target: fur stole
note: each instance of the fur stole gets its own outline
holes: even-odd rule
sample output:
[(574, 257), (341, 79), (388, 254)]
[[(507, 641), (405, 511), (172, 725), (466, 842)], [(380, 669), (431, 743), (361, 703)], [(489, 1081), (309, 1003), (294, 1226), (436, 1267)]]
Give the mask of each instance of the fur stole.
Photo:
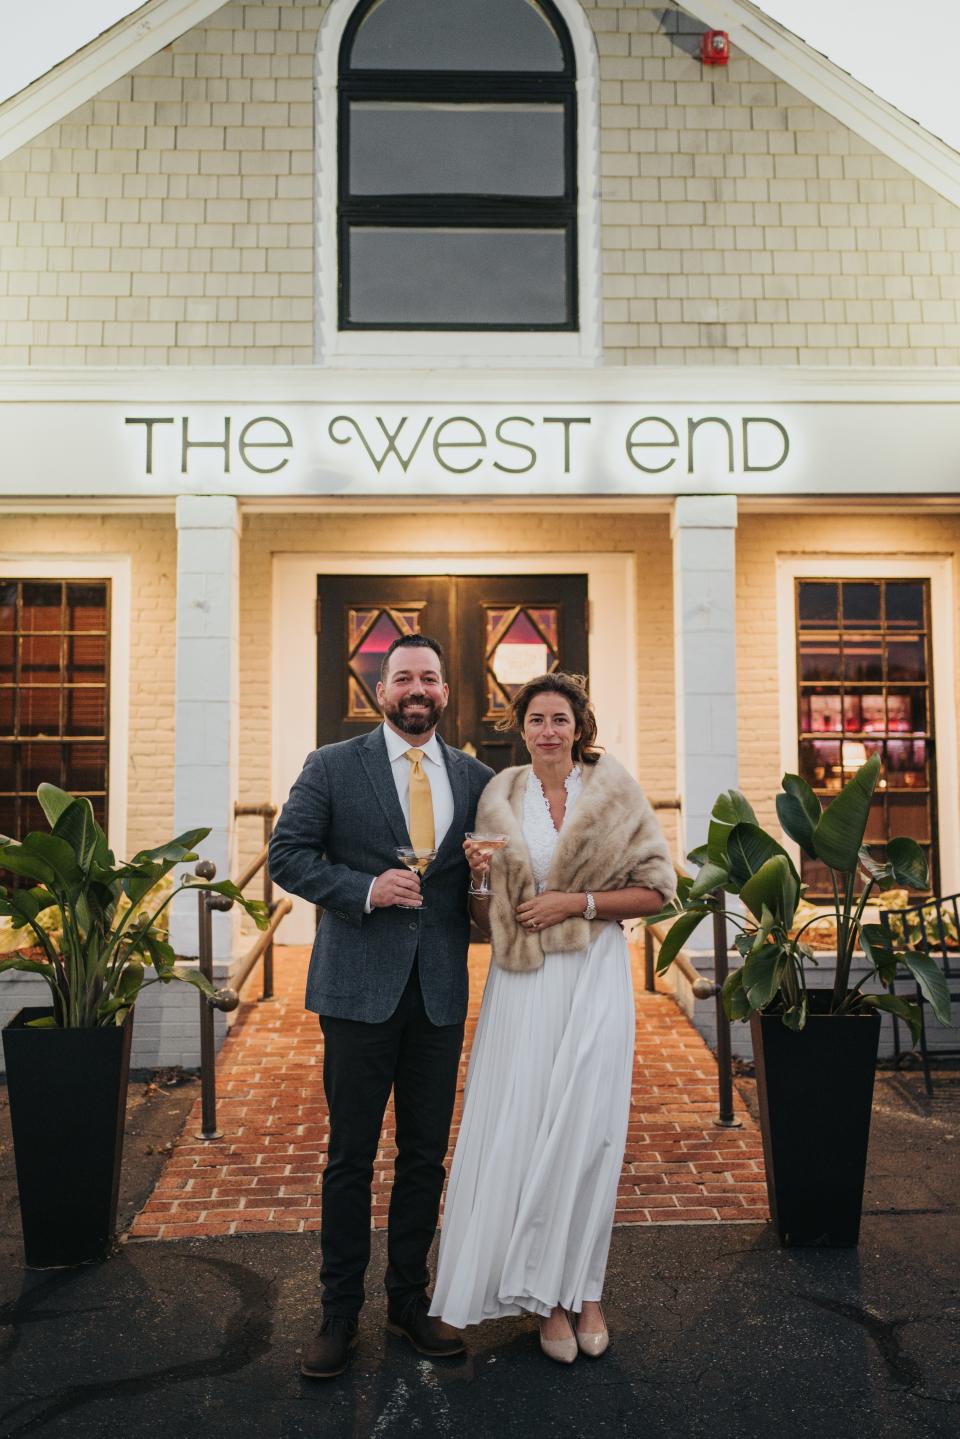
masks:
[[(546, 888), (566, 892), (614, 890), (636, 886), (654, 889), (666, 900), (675, 894), (676, 878), (673, 863), (658, 823), (642, 789), (617, 760), (604, 754), (594, 765), (583, 765), (581, 793), (556, 845)], [(475, 830), (508, 834), (509, 844), (493, 855), (489, 880), (495, 896), (489, 901), (493, 956), (498, 965), (511, 971), (529, 971), (542, 966), (545, 952), (586, 950), (591, 938), (591, 923), (577, 915), (540, 934), (523, 929), (515, 919), (516, 906), (537, 894), (529, 854), (522, 832), (523, 801), (530, 765), (507, 768), (495, 776), (483, 791), (477, 811)]]

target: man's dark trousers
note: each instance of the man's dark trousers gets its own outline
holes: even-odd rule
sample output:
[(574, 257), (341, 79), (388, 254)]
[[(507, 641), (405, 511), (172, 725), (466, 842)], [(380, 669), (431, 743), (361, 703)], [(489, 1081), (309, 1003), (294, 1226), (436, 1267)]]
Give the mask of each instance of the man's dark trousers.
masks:
[(364, 1301), (364, 1274), (371, 1255), (371, 1183), (385, 1109), (393, 1086), (397, 1153), (389, 1213), (386, 1287), (391, 1310), (399, 1310), (412, 1297), (424, 1292), (428, 1283), (427, 1255), (436, 1229), (464, 1030), (464, 1024), (433, 1025), (426, 1016), (416, 960), (394, 1015), (382, 1023), (368, 1023), (320, 1015), (325, 1044), (323, 1078), (330, 1116), (330, 1137), (322, 1193), (322, 1278), (324, 1314), (355, 1319)]
[(398, 1119), (398, 1159), (390, 1216), (388, 1289), (394, 1314), (405, 1296), (423, 1293), (427, 1281), (426, 1256), (434, 1233), (468, 997), (469, 870), (463, 850), (464, 831), (473, 830), (478, 800), (493, 771), (437, 737), (453, 796), (453, 818), (421, 880), (423, 907), (418, 912), (398, 906), (366, 908), (375, 877), (397, 866), (397, 846), (411, 844), (381, 727), (373, 732), (312, 752), (290, 793), (271, 840), (269, 863), (276, 884), (323, 908), (309, 967), (305, 1005), (320, 1016), (325, 1038), (325, 1085), (331, 1117), (331, 1140), (323, 1190), (322, 1240), (325, 1308), (351, 1318), (360, 1308), (369, 1249), (370, 1184), (383, 1114), (393, 1085)]

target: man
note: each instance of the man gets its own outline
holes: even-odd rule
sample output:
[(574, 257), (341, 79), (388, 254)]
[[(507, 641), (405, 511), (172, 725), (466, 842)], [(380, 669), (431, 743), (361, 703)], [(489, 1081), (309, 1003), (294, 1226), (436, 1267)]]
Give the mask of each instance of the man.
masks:
[[(427, 1254), (436, 1229), (467, 1003), (468, 868), (461, 845), (492, 770), (441, 741), (435, 730), (449, 699), (440, 644), (419, 634), (396, 638), (384, 657), (376, 694), (385, 722), (371, 733), (312, 752), (284, 807), (270, 845), (270, 873), (278, 885), (324, 908), (307, 977), (306, 1009), (317, 1012), (324, 1038), (324, 1087), (330, 1115), (330, 1137), (322, 1193), (322, 1250), (323, 1324), (301, 1358), (301, 1371), (310, 1378), (329, 1378), (344, 1371), (356, 1338), (370, 1248), (371, 1179), (386, 1103), (394, 1091), (397, 1153), (388, 1222), (388, 1327), (406, 1337), (420, 1353), (437, 1356), (463, 1352), (461, 1338), (429, 1316)], [(409, 845), (438, 851), (421, 879), (397, 862), (396, 848)]]

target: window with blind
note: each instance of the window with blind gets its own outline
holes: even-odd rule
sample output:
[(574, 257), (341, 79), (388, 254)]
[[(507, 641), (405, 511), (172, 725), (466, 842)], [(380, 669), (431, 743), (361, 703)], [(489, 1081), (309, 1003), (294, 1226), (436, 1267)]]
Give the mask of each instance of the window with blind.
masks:
[[(928, 854), (932, 884), (937, 887), (936, 782), (930, 634), (930, 594), (927, 580), (797, 580), (796, 600), (799, 743), (799, 772), (827, 805), (869, 756), (879, 754), (882, 767), (865, 840), (880, 858), (887, 840), (900, 834), (916, 840)], [(826, 867), (803, 857), (802, 877), (812, 899), (826, 897), (830, 893)]]
[(35, 795), (38, 785), (45, 780), (91, 800), (97, 820), (105, 829), (108, 803), (110, 581), (85, 581), (0, 578), (0, 833), (17, 838), (32, 829), (47, 827)]

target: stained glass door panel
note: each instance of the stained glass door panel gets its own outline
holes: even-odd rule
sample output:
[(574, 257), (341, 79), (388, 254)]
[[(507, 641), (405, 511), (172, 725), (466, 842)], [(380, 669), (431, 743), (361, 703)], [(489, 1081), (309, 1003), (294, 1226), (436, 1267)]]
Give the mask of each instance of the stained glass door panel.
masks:
[[(448, 653), (452, 636), (450, 580), (446, 577), (334, 576), (318, 578), (317, 605), (318, 646), (317, 737), (319, 745), (345, 739), (373, 728), (382, 720), (375, 695), (382, 661), (394, 638), (407, 633), (424, 633), (436, 638)], [(440, 729), (444, 739), (456, 734), (456, 711), (446, 713)]]
[(460, 704), (461, 743), (471, 744), (482, 759), (496, 770), (526, 761), (526, 752), (519, 738), (498, 732), (495, 727), (523, 683), (538, 675), (560, 669), (582, 674), (587, 673), (587, 578), (581, 575), (461, 578), (457, 581), (461, 687)]
[(523, 576), (503, 577), (432, 577), (334, 576), (318, 578), (318, 639), (317, 742), (322, 745), (369, 731), (381, 721), (375, 693), (382, 660), (394, 638), (403, 633), (425, 633), (439, 640), (446, 654), (450, 702), (439, 728), (443, 739), (477, 754), (495, 769), (525, 761), (525, 749), (515, 737), (498, 733), (495, 727), (522, 683), (537, 674), (560, 668), (587, 673), (586, 576)]

